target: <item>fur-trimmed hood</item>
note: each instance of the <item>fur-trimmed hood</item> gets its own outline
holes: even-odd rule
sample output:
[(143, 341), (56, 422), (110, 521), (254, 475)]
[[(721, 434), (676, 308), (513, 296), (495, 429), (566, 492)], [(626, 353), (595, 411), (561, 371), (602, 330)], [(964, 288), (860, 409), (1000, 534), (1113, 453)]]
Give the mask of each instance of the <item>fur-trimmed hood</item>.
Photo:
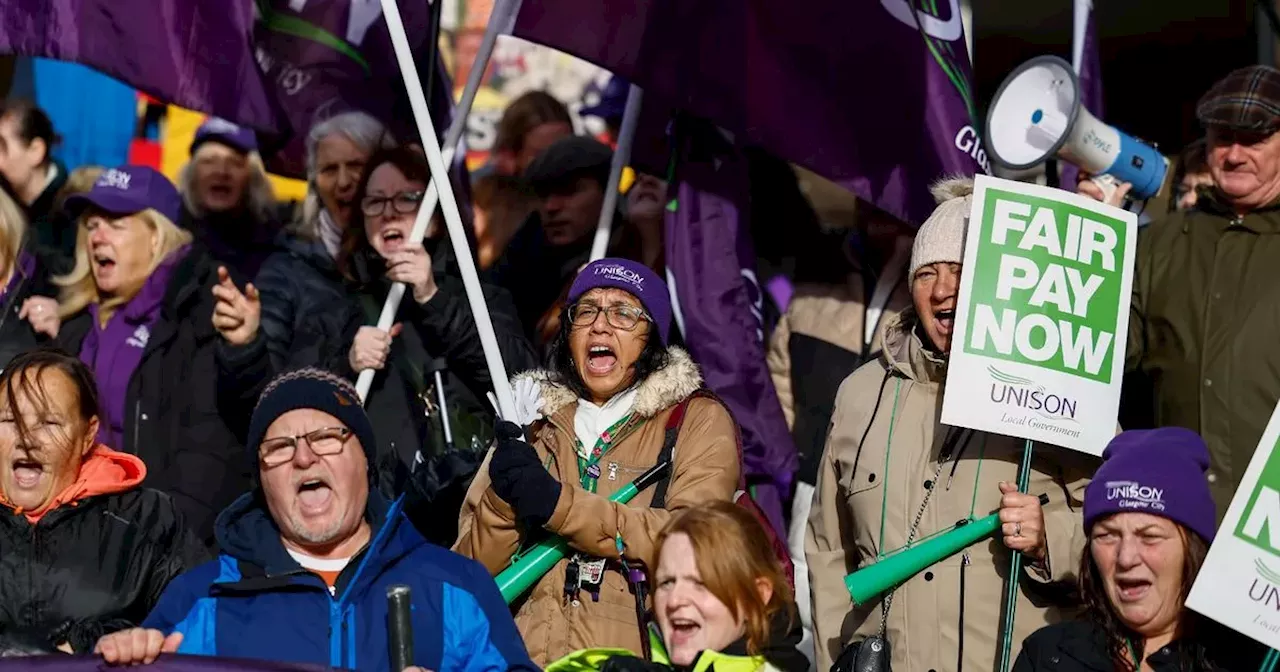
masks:
[[(669, 360), (666, 366), (654, 372), (639, 384), (633, 414), (645, 420), (689, 397), (702, 387), (703, 380), (699, 368), (686, 351), (676, 346), (668, 348)], [(568, 387), (556, 380), (556, 375), (547, 370), (536, 370), (519, 374), (512, 383), (527, 379), (540, 385), (540, 403), (538, 409), (547, 418), (578, 402), (578, 396)]]

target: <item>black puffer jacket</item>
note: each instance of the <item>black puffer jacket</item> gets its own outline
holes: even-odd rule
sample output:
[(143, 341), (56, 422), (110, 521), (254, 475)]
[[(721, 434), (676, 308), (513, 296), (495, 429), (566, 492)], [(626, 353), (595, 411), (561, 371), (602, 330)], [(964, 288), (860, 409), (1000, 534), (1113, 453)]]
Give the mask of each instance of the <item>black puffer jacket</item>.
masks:
[(68, 641), (76, 652), (89, 652), (100, 635), (141, 624), (171, 579), (205, 560), (205, 549), (186, 528), (172, 499), (154, 490), (135, 488), (122, 492), (87, 497), (48, 512), (34, 524), (7, 508), (0, 509), (0, 630), (6, 637), (25, 634), (29, 640), (53, 646)]
[(57, 288), (50, 283), (44, 259), (33, 251), (34, 245), (29, 244), (19, 255), (13, 289), (0, 298), (0, 370), (6, 367), (13, 358), (46, 342), (49, 338), (32, 330), (30, 322), (18, 316), (24, 301), (33, 296), (57, 297)]
[(347, 291), (334, 261), (320, 241), (306, 239), (290, 234), (282, 234), (277, 240), (279, 251), (269, 257), (263, 264), (254, 283), (261, 295), (261, 328), (274, 367), (280, 369), (290, 361), (296, 334), (302, 329), (305, 318), (328, 310), (347, 299)]
[[(169, 282), (159, 320), (153, 328), (141, 360), (130, 379), (125, 409), (124, 451), (141, 457), (149, 469), (145, 485), (172, 496), (191, 530), (208, 545), (213, 545), (214, 521), (218, 513), (249, 487), (249, 466), (240, 441), (219, 414), (215, 344), (221, 340), (212, 324), (213, 298), (211, 290), (217, 280), (218, 264), (198, 244), (178, 263)], [(56, 342), (71, 354), (79, 354), (84, 339), (92, 325), (92, 317), (86, 309), (63, 323)]]
[[(1022, 651), (1014, 663), (1013, 672), (1113, 672), (1117, 667), (1107, 652), (1106, 638), (1102, 629), (1089, 621), (1071, 621), (1048, 626), (1034, 633), (1024, 641)], [(1157, 672), (1240, 672), (1258, 670), (1266, 649), (1237, 633), (1210, 621), (1194, 617), (1196, 621), (1196, 635), (1175, 642), (1143, 661)]]
[(245, 210), (228, 213), (208, 213), (202, 216), (195, 215), (184, 203), (178, 224), (192, 233), (196, 241), (208, 250), (213, 257), (225, 263), (238, 283), (255, 278), (266, 261), (278, 249), (275, 242), (280, 232), (280, 224), (275, 220), (261, 221)]
[[(416, 460), (441, 454), (442, 434), (427, 418), (429, 408), (435, 413), (435, 393), (430, 387), (428, 361), (439, 358), (446, 360), (445, 392), (458, 449), (466, 449), (467, 429), (490, 433), (478, 439), (482, 447), (488, 447), (494, 413), (485, 396), (493, 387), (466, 295), (448, 245), (428, 242), (439, 293), (421, 307), (407, 293), (395, 320), (405, 326), (393, 344), (387, 367), (376, 375), (366, 407), (379, 438), (381, 484), (388, 495), (403, 493), (405, 481)], [(247, 423), (258, 394), (274, 373), (304, 366), (319, 366), (356, 380), (347, 358), (358, 328), (375, 323), (390, 286), (383, 278), (382, 260), (371, 255), (356, 262), (357, 275), (366, 281), (351, 287), (351, 297), (309, 314), (295, 337), (284, 367), (274, 365), (265, 359), (263, 337), (242, 348), (219, 346), (220, 392), (224, 401), (224, 415), (243, 419), (237, 430), (247, 432)], [(523, 335), (508, 294), (499, 288), (483, 284), (484, 294), (509, 376), (537, 365), (533, 350)], [(424, 404), (420, 390), (428, 393), (432, 405)]]

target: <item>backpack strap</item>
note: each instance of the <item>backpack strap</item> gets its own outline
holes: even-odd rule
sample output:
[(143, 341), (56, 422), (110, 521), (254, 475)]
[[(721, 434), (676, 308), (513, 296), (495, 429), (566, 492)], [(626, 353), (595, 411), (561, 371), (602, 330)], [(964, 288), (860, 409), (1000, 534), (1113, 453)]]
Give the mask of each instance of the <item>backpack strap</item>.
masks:
[(653, 499), (650, 505), (653, 508), (664, 508), (667, 490), (671, 479), (670, 475), (674, 469), (674, 449), (682, 426), (689, 402), (696, 394), (679, 402), (672, 411), (665, 426), (664, 442), (657, 459), (656, 465), (664, 462), (672, 462), (672, 467), (667, 471), (667, 475), (656, 484)]

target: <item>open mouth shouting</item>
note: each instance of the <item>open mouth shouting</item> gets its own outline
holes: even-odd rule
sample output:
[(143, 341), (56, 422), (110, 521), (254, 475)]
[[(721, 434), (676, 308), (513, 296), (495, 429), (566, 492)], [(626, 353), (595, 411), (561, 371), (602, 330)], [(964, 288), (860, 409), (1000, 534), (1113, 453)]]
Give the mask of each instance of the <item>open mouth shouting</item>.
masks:
[(91, 251), (92, 270), (94, 274), (100, 281), (111, 276), (114, 272), (117, 266), (115, 256), (113, 252), (106, 248), (99, 248)]
[(1151, 581), (1147, 579), (1133, 578), (1124, 578), (1116, 577), (1115, 581), (1118, 598), (1121, 602), (1128, 603), (1138, 602), (1148, 595), (1152, 585)]
[(617, 364), (617, 355), (611, 346), (599, 343), (590, 345), (588, 349), (586, 368), (588, 373), (594, 376), (606, 376), (614, 370)]
[(392, 252), (400, 250), (404, 246), (407, 241), (407, 232), (396, 226), (388, 226), (380, 232), (379, 237), (382, 242), (383, 248), (385, 252)]
[(333, 500), (333, 489), (323, 477), (310, 477), (297, 484), (297, 498), (301, 512), (305, 515), (318, 515), (328, 511)]
[(945, 335), (951, 334), (954, 327), (955, 309), (950, 309), (938, 310), (933, 313), (939, 332)]
[(702, 627), (700, 623), (692, 619), (684, 618), (673, 618), (670, 622), (671, 633), (670, 638), (670, 644), (675, 647), (687, 644), (695, 640), (702, 631)]
[(23, 455), (14, 458), (11, 464), (12, 475), (14, 484), (19, 488), (25, 490), (34, 490), (39, 486), (45, 471), (45, 464), (29, 456)]

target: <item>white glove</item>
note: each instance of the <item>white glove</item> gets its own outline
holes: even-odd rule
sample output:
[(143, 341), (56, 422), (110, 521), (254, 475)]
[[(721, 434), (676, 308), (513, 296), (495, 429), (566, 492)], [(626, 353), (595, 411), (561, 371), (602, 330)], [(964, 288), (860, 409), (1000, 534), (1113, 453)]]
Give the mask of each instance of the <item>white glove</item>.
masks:
[(525, 377), (517, 380), (512, 387), (516, 417), (507, 419), (525, 428), (530, 424), (543, 417), (542, 408), (541, 388), (538, 382), (530, 378)]

